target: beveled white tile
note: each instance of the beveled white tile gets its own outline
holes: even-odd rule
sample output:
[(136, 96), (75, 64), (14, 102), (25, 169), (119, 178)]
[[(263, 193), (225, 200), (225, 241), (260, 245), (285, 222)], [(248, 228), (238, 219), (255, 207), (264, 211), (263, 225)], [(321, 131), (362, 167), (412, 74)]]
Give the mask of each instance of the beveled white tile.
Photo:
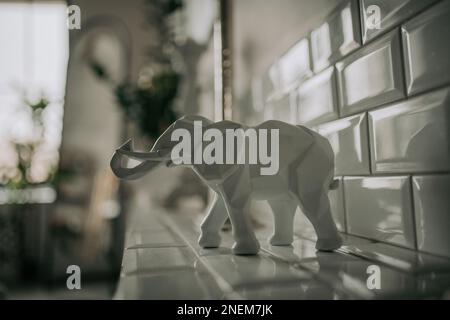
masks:
[(341, 115), (348, 115), (360, 111), (369, 109), (390, 102), (397, 100), (405, 96), (404, 89), (404, 83), (399, 29), (395, 29), (376, 41), (356, 51), (336, 64), (338, 72), (338, 81), (340, 108)]
[(313, 61), (314, 71), (319, 72), (331, 64), (360, 46), (361, 42), (360, 19), (359, 20), (358, 0), (346, 1), (333, 12), (321, 26), (311, 32), (311, 48)]
[(312, 75), (309, 52), (309, 42), (307, 38), (304, 38), (299, 41), (293, 46), (279, 59), (278, 64), (280, 84), (280, 91), (285, 92), (291, 90), (294, 86), (303, 81), (307, 78)]
[(418, 176), (413, 177), (413, 187), (415, 214), (416, 229), (418, 249), (424, 251), (444, 256), (450, 257), (450, 174), (440, 175)]
[(369, 161), (369, 155), (367, 121), (366, 114), (359, 114), (327, 123), (317, 127), (318, 132), (329, 140), (335, 154), (335, 175), (351, 175), (370, 174)]
[(190, 248), (174, 247), (165, 247), (161, 248), (153, 248), (131, 249), (125, 249), (122, 264), (122, 274), (147, 273), (161, 272), (162, 270), (177, 269), (181, 270), (193, 268), (197, 259)]
[(144, 244), (139, 244), (128, 246), (126, 246), (126, 249), (135, 249), (154, 248), (158, 248), (177, 247), (187, 247), (187, 245), (182, 243), (168, 243), (160, 242), (162, 243)]
[(279, 91), (280, 85), (279, 71), (279, 67), (277, 63), (274, 63), (265, 71), (261, 77), (261, 87), (262, 98), (264, 103), (266, 102)]
[(168, 245), (184, 245), (184, 242), (182, 241), (169, 230), (168, 229), (156, 230), (151, 229), (147, 230), (144, 229), (140, 231), (133, 231), (128, 234), (125, 246), (128, 247), (134, 247), (138, 246), (143, 247), (149, 246)]
[[(360, 0), (360, 6), (362, 22), (362, 34), (363, 42), (366, 43), (370, 40), (385, 32), (394, 26), (398, 25), (425, 8), (431, 4), (438, 1), (436, 0), (388, 0)], [(373, 19), (378, 16), (377, 7), (379, 10), (379, 25), (374, 25), (370, 22), (375, 22)]]
[(346, 212), (347, 230), (348, 233), (395, 244), (411, 248), (415, 248), (415, 243), (412, 206), (412, 200), (410, 180), (408, 176), (399, 176), (395, 177), (344, 177), (345, 203)]
[(214, 279), (207, 271), (200, 269), (194, 270), (186, 269), (184, 270), (168, 270), (164, 272), (149, 274), (136, 274), (120, 277), (119, 284), (115, 295), (115, 299), (140, 300), (155, 300), (178, 299), (188, 300), (189, 299), (222, 299), (224, 292), (217, 284)]
[(338, 100), (336, 88), (336, 76), (334, 67), (330, 67), (319, 74), (308, 80), (301, 85), (298, 91), (299, 100), (298, 105), (298, 119), (300, 124), (313, 124), (333, 120), (338, 118)]
[(206, 264), (217, 274), (233, 288), (257, 285), (265, 283), (274, 283), (294, 281), (302, 277), (305, 272), (291, 268), (288, 264), (278, 261), (261, 253), (256, 256), (219, 255), (209, 256), (203, 257)]
[(285, 94), (278, 99), (273, 100), (270, 102), (270, 106), (273, 110), (272, 111), (272, 119), (283, 121), (287, 123), (296, 124), (297, 117), (296, 115), (297, 103), (296, 96), (295, 92), (290, 92)]
[(416, 275), (419, 274), (425, 274), (431, 272), (450, 272), (450, 259), (442, 258), (435, 255), (428, 254), (421, 252), (384, 243), (378, 242), (374, 243), (346, 243), (339, 251), (351, 254), (373, 262), (382, 264), (404, 272)]
[(371, 149), (372, 170), (377, 173), (390, 172), (422, 172), (450, 170), (450, 151), (448, 147), (450, 144), (448, 123), (450, 119), (449, 113), (450, 101), (450, 87), (440, 90), (425, 94), (412, 99), (377, 110), (369, 113), (369, 124), (371, 135)]
[[(404, 51), (405, 69), (408, 94), (415, 94), (450, 82), (450, 46), (449, 42), (450, 26), (449, 22), (450, 18), (450, 1), (442, 1), (405, 24), (402, 26), (402, 32)], [(423, 5), (426, 1), (417, 1)]]

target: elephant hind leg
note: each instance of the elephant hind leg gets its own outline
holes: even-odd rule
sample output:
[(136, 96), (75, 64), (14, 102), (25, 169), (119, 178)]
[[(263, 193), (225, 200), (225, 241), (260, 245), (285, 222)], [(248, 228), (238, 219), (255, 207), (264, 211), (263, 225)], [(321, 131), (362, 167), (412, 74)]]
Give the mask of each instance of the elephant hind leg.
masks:
[(324, 251), (330, 251), (338, 248), (342, 245), (342, 240), (338, 232), (334, 221), (331, 212), (330, 204), (328, 196), (328, 192), (334, 176), (334, 162), (331, 153), (331, 148), (325, 148), (322, 146), (318, 146), (310, 150), (309, 154), (301, 163), (297, 169), (298, 181), (296, 192), (303, 212), (312, 224), (316, 232), (318, 239), (316, 245), (316, 249)]
[(274, 219), (274, 232), (269, 241), (271, 245), (278, 246), (284, 246), (291, 245), (293, 241), (293, 225), (295, 213), (298, 207), (298, 204), (296, 199), (286, 194), (272, 199), (268, 200), (268, 205), (269, 204), (272, 210)]
[(322, 251), (331, 251), (339, 248), (342, 244), (342, 239), (337, 229), (331, 213), (330, 204), (326, 190), (319, 190), (302, 197), (300, 200), (302, 210), (313, 226), (317, 235), (316, 249)]

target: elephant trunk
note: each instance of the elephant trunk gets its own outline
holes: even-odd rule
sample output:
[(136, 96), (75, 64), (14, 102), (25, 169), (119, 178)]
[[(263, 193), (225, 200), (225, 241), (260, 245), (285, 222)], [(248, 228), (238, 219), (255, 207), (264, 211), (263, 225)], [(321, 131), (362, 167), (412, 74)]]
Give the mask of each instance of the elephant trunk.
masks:
[[(158, 151), (142, 152), (134, 152), (132, 149), (132, 142), (133, 141), (129, 140), (116, 150), (110, 162), (110, 166), (113, 172), (118, 178), (128, 180), (132, 180), (140, 178), (158, 165), (162, 162), (168, 160), (168, 158), (160, 155)], [(122, 166), (122, 156), (139, 160), (143, 160), (143, 162), (133, 168), (129, 168)]]

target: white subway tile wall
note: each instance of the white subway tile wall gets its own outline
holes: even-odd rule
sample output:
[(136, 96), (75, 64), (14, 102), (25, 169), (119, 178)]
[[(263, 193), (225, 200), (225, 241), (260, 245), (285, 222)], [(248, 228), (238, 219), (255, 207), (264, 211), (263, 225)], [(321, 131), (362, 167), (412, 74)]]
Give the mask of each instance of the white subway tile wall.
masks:
[(299, 100), (298, 101), (298, 119), (299, 123), (307, 123), (311, 124), (318, 123), (325, 121), (333, 120), (338, 118), (338, 100), (336, 88), (335, 71), (335, 67), (330, 67), (312, 78), (301, 85), (298, 91)]
[(312, 75), (310, 58), (309, 51), (309, 42), (307, 38), (301, 40), (297, 43), (291, 48), (280, 58), (278, 62), (279, 78), (280, 85), (279, 86), (279, 90), (284, 93), (292, 88), (297, 84), (303, 81)]
[[(416, 250), (428, 254), (450, 257), (450, 240), (448, 231), (450, 227), (450, 44), (450, 0), (362, 0), (358, 1), (343, 1), (330, 16), (313, 28), (309, 37), (311, 44), (309, 59), (303, 50), (301, 55), (285, 54), (278, 62), (283, 61), (283, 71), (271, 66), (272, 79), (289, 79), (284, 81), (278, 80), (280, 85), (263, 93), (264, 97), (274, 96), (277, 91), (288, 90), (282, 98), (265, 99), (264, 119), (274, 118), (311, 127), (329, 139), (335, 153), (335, 174), (341, 182), (338, 189), (330, 191), (329, 196), (333, 210), (333, 215), (340, 231)], [(307, 61), (312, 61), (313, 75), (299, 67)], [(291, 69), (296, 76), (281, 75)], [(378, 9), (380, 19), (378, 25), (374, 19)], [(302, 42), (309, 36), (303, 35)], [(297, 99), (291, 98), (295, 92)]]
[(353, 0), (344, 3), (339, 8), (335, 10), (325, 22), (311, 33), (311, 51), (314, 64), (314, 71), (319, 72), (345, 55), (356, 49), (361, 45), (360, 28), (358, 9), (358, 0)]
[(410, 180), (409, 176), (400, 176), (392, 177), (344, 177), (345, 200), (347, 217), (348, 229), (349, 233), (377, 240), (396, 244), (410, 248), (415, 248), (414, 229), (412, 206), (412, 200)]
[(419, 172), (450, 171), (450, 151), (448, 147), (450, 143), (448, 132), (450, 101), (450, 88), (431, 92), (393, 105), (369, 112), (370, 126), (372, 165), (372, 170), (377, 173), (400, 172)]
[(404, 97), (404, 78), (402, 70), (401, 45), (399, 29), (395, 29), (378, 40), (359, 50), (336, 64), (338, 72), (338, 79), (341, 114), (348, 115), (357, 112), (366, 110)]

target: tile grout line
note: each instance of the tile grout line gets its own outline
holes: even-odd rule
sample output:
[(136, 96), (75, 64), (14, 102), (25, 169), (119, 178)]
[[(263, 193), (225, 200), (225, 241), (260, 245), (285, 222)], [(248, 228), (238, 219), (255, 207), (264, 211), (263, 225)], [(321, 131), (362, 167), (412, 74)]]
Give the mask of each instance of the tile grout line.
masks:
[[(221, 275), (202, 257), (187, 238), (182, 233), (180, 229), (175, 222), (173, 222), (170, 218), (161, 216), (164, 224), (173, 232), (178, 234), (188, 245), (188, 246), (194, 253), (199, 260), (213, 277), (219, 287), (224, 292), (224, 296), (230, 296), (234, 299), (244, 299)], [(321, 283), (346, 294), (355, 295), (355, 293), (347, 289), (343, 289), (340, 287), (333, 284), (333, 282), (321, 277), (319, 277), (310, 269), (300, 265), (297, 261), (289, 261), (265, 248), (261, 247), (261, 251), (266, 255), (273, 259), (279, 261), (304, 272)], [(367, 298), (365, 294), (360, 293), (359, 296), (363, 298)]]
[(216, 282), (218, 286), (222, 291), (224, 297), (229, 296), (234, 299), (242, 300), (244, 297), (235, 291), (233, 287), (205, 260), (198, 252), (193, 246), (189, 240), (185, 237), (178, 226), (170, 219), (168, 217), (160, 216), (159, 219), (162, 220), (163, 224), (168, 227), (171, 231), (179, 236), (187, 245), (193, 252), (197, 258), (212, 276)]

